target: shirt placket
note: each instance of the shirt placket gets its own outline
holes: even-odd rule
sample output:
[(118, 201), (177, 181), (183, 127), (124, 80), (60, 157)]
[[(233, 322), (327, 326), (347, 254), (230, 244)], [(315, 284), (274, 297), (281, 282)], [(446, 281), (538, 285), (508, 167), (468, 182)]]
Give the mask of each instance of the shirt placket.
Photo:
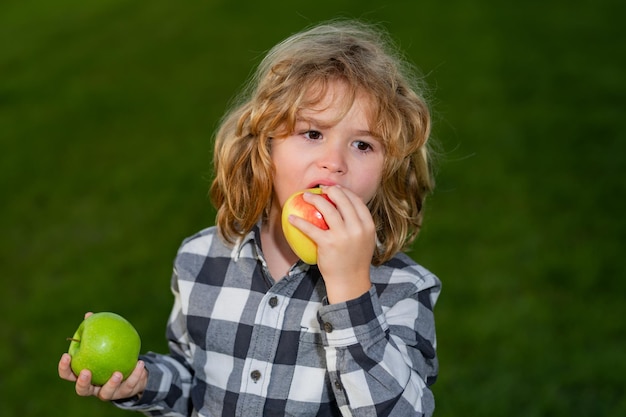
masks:
[(243, 366), (239, 405), (237, 411), (237, 416), (261, 415), (263, 410), (264, 402), (268, 394), (273, 363), (276, 353), (284, 320), (284, 315), (288, 302), (288, 297), (269, 291), (262, 299), (258, 308), (247, 357)]

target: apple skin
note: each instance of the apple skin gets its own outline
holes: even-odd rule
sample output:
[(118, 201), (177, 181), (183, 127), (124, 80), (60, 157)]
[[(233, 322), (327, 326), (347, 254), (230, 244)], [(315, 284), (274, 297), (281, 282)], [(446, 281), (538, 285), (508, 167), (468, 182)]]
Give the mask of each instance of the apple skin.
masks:
[(288, 243), (295, 254), (304, 262), (308, 264), (313, 265), (317, 263), (317, 245), (306, 235), (290, 223), (288, 220), (289, 215), (294, 215), (304, 219), (321, 229), (326, 230), (329, 228), (322, 215), (314, 206), (304, 201), (303, 196), (304, 192), (310, 192), (316, 194), (320, 194), (332, 203), (328, 196), (322, 193), (321, 188), (313, 188), (301, 191), (295, 193), (288, 198), (283, 206), (281, 220), (283, 232)]
[(99, 312), (87, 317), (79, 326), (71, 340), (68, 352), (72, 358), (71, 363), (72, 371), (77, 375), (84, 369), (88, 369), (92, 375), (91, 384), (96, 385), (102, 385), (106, 383), (115, 371), (121, 372), (125, 379), (131, 374), (137, 363), (141, 345), (140, 336), (132, 324), (118, 314), (107, 312)]

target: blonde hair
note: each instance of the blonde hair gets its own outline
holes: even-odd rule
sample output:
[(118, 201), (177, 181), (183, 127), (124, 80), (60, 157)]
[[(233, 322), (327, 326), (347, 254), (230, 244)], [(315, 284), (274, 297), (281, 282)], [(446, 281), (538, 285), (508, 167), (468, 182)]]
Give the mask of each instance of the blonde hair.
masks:
[(414, 70), (399, 54), (384, 31), (365, 23), (353, 21), (336, 21), (321, 24), (287, 38), (269, 51), (246, 87), (238, 104), (226, 114), (216, 135), (214, 157), (215, 178), (210, 188), (210, 196), (217, 209), (216, 223), (224, 240), (231, 244), (251, 230), (268, 208), (273, 194), (273, 168), (270, 155), (270, 139), (287, 135), (292, 131), (299, 111), (314, 105), (323, 98), (329, 82), (339, 80), (347, 86), (349, 93), (345, 103), (350, 105), (358, 92), (366, 92), (372, 103), (370, 129), (384, 143), (385, 157), (381, 186), (372, 200), (368, 204), (377, 228), (378, 249), (371, 262), (378, 265), (390, 259), (416, 238), (422, 223), (424, 199), (434, 186), (429, 160), (428, 139), (430, 131), (430, 114)]

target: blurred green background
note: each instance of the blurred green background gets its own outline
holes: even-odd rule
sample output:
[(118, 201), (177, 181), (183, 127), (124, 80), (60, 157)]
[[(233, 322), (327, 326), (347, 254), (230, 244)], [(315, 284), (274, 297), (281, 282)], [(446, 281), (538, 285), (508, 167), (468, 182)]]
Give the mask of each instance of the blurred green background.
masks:
[(143, 350), (165, 351), (164, 327), (172, 302), (168, 287), (173, 257), (181, 239), (212, 223), (214, 212), (207, 197), (212, 135), (227, 105), (267, 49), (292, 33), (318, 21), (336, 17), (354, 17), (383, 24), (424, 74), (432, 90), (436, 138), (441, 146), (437, 190), (428, 202), (425, 226), (411, 253), (415, 259), (439, 275), (445, 286), (436, 311), (441, 372), (436, 386), (437, 416), (626, 416), (625, 240), (626, 70), (624, 23), (626, 4), (618, 0), (501, 2), (493, 0), (413, 1), (324, 0), (314, 1), (149, 1), (4, 0), (0, 5), (0, 211), (2, 286), (0, 304), (0, 416), (115, 416), (130, 415), (96, 399), (76, 397), (72, 384), (57, 379), (56, 364), (85, 311), (115, 310), (133, 322), (143, 336)]

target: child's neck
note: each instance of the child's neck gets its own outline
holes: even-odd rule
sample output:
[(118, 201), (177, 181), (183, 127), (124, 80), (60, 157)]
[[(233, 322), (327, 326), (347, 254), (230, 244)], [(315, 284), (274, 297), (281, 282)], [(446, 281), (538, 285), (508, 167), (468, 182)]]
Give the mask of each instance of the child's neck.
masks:
[(280, 211), (271, 209), (268, 218), (263, 223), (261, 229), (261, 240), (264, 256), (269, 270), (275, 281), (282, 279), (288, 272), (291, 267), (298, 259), (289, 246), (283, 234), (280, 215)]

